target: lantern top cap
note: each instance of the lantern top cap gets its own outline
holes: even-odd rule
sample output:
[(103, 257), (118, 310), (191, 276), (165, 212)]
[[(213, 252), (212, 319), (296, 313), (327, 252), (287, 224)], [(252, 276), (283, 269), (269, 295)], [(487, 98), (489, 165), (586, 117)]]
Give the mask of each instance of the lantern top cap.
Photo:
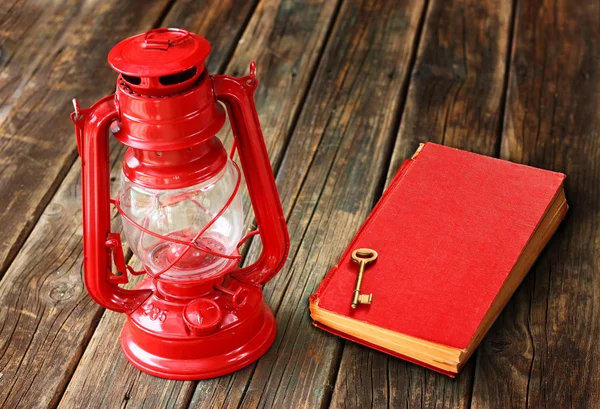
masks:
[(176, 74), (194, 67), (200, 72), (204, 70), (204, 60), (210, 52), (210, 43), (202, 37), (183, 29), (173, 28), (157, 28), (144, 33), (133, 36), (120, 42), (112, 48), (108, 56), (108, 62), (113, 69), (124, 75), (139, 77), (161, 77)]

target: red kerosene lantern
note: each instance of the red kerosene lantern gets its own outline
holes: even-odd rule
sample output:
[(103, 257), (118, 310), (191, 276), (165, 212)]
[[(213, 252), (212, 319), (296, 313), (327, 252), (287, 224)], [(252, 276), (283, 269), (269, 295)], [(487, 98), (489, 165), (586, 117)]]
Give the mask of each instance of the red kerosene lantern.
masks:
[[(71, 117), (75, 125), (82, 168), (85, 284), (92, 298), (102, 306), (129, 315), (121, 336), (121, 347), (126, 357), (138, 368), (153, 375), (173, 379), (200, 379), (218, 376), (240, 369), (259, 358), (272, 345), (276, 329), (274, 317), (263, 299), (262, 286), (283, 267), (289, 248), (289, 237), (253, 99), (257, 83), (254, 64), (250, 64), (250, 75), (242, 78), (208, 74), (204, 64), (211, 47), (204, 38), (184, 30), (161, 28), (123, 40), (110, 51), (108, 61), (119, 74), (115, 94), (105, 97), (88, 109), (76, 108)], [(243, 214), (239, 190), (241, 177), (239, 168), (227, 153), (216, 135), (225, 122), (225, 111), (220, 102), (226, 106), (258, 227), (257, 231), (243, 235)], [(110, 199), (109, 129), (128, 148), (122, 167), (120, 190), (115, 200)], [(144, 266), (144, 271), (135, 271), (125, 263), (119, 234), (110, 231), (110, 203), (120, 211), (128, 244)], [(240, 268), (238, 246), (253, 234), (261, 234), (262, 252), (255, 264)], [(127, 282), (127, 274), (148, 274), (144, 281), (133, 291), (118, 286)], [(113, 261), (120, 274), (110, 271)]]

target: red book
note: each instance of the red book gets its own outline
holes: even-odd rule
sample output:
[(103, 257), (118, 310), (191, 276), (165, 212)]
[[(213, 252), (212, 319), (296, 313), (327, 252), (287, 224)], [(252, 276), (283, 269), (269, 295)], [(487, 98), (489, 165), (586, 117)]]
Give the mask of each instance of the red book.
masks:
[[(338, 335), (453, 376), (459, 371), (501, 311), (563, 218), (568, 209), (563, 188), (564, 174), (534, 168), (434, 144), (428, 143), (421, 146), (413, 158), (405, 162), (373, 211), (350, 244), (338, 264), (332, 268), (310, 300), (311, 315), (317, 326)], [(351, 308), (360, 265), (352, 259), (352, 252), (360, 247), (377, 251), (377, 260), (365, 266), (360, 292), (365, 302), (372, 293), (372, 302)]]

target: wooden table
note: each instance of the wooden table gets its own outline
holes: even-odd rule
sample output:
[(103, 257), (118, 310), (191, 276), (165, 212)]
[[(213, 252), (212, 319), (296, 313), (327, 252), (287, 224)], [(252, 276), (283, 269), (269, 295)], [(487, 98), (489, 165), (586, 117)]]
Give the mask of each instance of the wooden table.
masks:
[[(469, 408), (599, 408), (600, 404), (600, 58), (599, 46), (600, 4), (591, 1), (547, 0), (327, 0), (194, 1), (190, 0), (3, 0), (0, 9), (0, 227), (0, 406), (8, 408), (164, 408), (345, 408)], [(168, 381), (148, 376), (129, 365), (120, 352), (117, 338), (125, 316), (103, 310), (88, 297), (82, 281), (82, 241), (79, 168), (75, 138), (68, 116), (75, 95), (85, 107), (113, 90), (116, 76), (105, 63), (108, 51), (118, 40), (157, 26), (181, 26), (208, 37), (213, 49), (208, 62), (209, 71), (243, 75), (252, 59), (257, 61), (260, 84), (256, 99), (291, 236), (291, 252), (284, 270), (265, 287), (265, 296), (276, 315), (279, 335), (269, 352), (256, 363), (232, 375), (201, 382)], [(424, 141), (432, 141), (568, 174), (566, 192), (572, 210), (460, 376), (454, 380), (330, 335), (311, 326), (307, 299), (356, 232), (400, 164)], [(113, 143), (113, 182), (118, 176), (124, 147)]]

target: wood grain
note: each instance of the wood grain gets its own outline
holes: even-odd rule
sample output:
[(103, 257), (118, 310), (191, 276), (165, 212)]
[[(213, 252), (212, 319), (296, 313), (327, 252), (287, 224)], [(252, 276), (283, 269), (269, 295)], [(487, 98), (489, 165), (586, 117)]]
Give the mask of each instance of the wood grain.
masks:
[(4, 232), (0, 247), (0, 278), (6, 270), (76, 158), (76, 145), (69, 114), (72, 110), (71, 99), (77, 96), (85, 107), (114, 87), (114, 77), (106, 61), (107, 52), (119, 40), (152, 26), (168, 4), (168, 0), (134, 1), (61, 1), (45, 2), (24, 0), (15, 2), (7, 9), (2, 4), (3, 14), (0, 23), (0, 171), (0, 223)]
[(190, 406), (194, 408), (236, 407), (311, 408), (326, 407), (330, 398), (341, 345), (340, 340), (313, 327), (308, 316), (307, 299), (328, 269), (333, 265), (367, 213), (380, 180), (384, 175), (384, 165), (395, 130), (398, 96), (406, 85), (408, 64), (412, 50), (410, 45), (416, 32), (423, 7), (422, 3), (406, 2), (400, 7), (381, 1), (345, 1), (342, 5), (321, 63), (316, 74), (277, 177), (291, 236), (291, 259), (285, 268), (265, 289), (266, 298), (276, 312), (278, 335), (272, 348), (252, 367), (216, 381), (219, 385), (215, 392), (207, 393), (204, 382), (200, 382)]
[(572, 1), (518, 1), (515, 36), (511, 61), (507, 104), (501, 150), (501, 158), (566, 173), (566, 196), (571, 208), (566, 219), (480, 347), (474, 381), (473, 408), (501, 407), (600, 408), (600, 347), (598, 341), (600, 330), (600, 253), (598, 249), (599, 225), (600, 171), (599, 115), (600, 109), (600, 52), (596, 43), (600, 21), (600, 7), (597, 2), (581, 1), (574, 8)]
[[(0, 284), (0, 407), (15, 408), (38, 408), (55, 407), (67, 384), (102, 313), (102, 309), (90, 299), (84, 287), (81, 268), (83, 259), (82, 248), (80, 172), (77, 164), (67, 176), (40, 218), (34, 229)], [(111, 157), (114, 161), (119, 154), (118, 149), (112, 149)]]
[[(80, 163), (77, 159), (63, 182), (0, 284), (0, 406), (29, 408), (56, 406), (102, 314), (102, 308), (90, 300), (83, 285), (81, 267), (82, 260), (81, 223)], [(210, 3), (212, 13), (201, 13), (202, 6), (195, 11), (204, 17), (202, 26), (209, 30), (204, 34), (210, 41), (214, 35), (226, 47), (223, 38), (229, 38), (231, 43), (235, 44), (243, 27), (232, 29), (232, 25), (237, 24), (252, 12), (252, 4), (246, 3), (233, 4), (222, 2), (222, 14), (215, 12), (215, 5)], [(113, 141), (111, 151), (113, 190), (118, 188), (117, 180), (124, 150), (121, 145)], [(229, 53), (217, 53), (208, 59), (208, 69), (221, 70)], [(97, 99), (109, 92), (111, 87), (89, 90), (90, 99)], [(145, 27), (134, 28), (135, 32), (150, 28), (154, 21), (141, 19), (140, 24), (147, 23)], [(116, 76), (112, 71), (105, 74), (112, 84)], [(220, 18), (231, 15), (236, 17), (232, 22)], [(44, 388), (39, 392), (37, 386), (43, 377)], [(114, 334), (110, 341), (118, 344), (118, 335)], [(74, 141), (73, 129), (69, 125), (69, 136)], [(87, 402), (89, 394), (78, 397)], [(103, 350), (99, 356), (110, 358)], [(158, 18), (162, 10), (158, 9), (154, 18)], [(226, 7), (236, 7), (234, 14)], [(94, 58), (107, 58), (105, 53)], [(64, 121), (70, 124), (65, 113)], [(88, 72), (88, 80), (94, 76)], [(171, 397), (165, 397), (168, 403)], [(206, 19), (211, 15), (212, 21)]]
[[(264, 133), (272, 160), (281, 155), (293, 122), (307, 89), (319, 57), (328, 27), (334, 16), (335, 2), (300, 2), (269, 0), (260, 3), (254, 12), (225, 72), (234, 75), (246, 74), (248, 62), (255, 58), (258, 64), (260, 85), (255, 97)], [(106, 313), (91, 340), (59, 407), (116, 407), (127, 404), (127, 408), (138, 407), (181, 407), (194, 389), (195, 383), (166, 381), (144, 374), (129, 364), (121, 354), (118, 342), (121, 327), (125, 317), (117, 314)], [(202, 383), (208, 394), (217, 392), (221, 378)], [(189, 8), (184, 14), (176, 4), (172, 11), (177, 16), (189, 15)], [(94, 394), (95, 398), (89, 399), (90, 394)], [(200, 17), (205, 13), (195, 13)], [(230, 137), (224, 133), (225, 140)], [(170, 21), (170, 14), (166, 20)]]
[[(390, 182), (402, 162), (412, 156), (419, 143), (430, 141), (494, 156), (500, 141), (501, 112), (505, 97), (504, 88), (506, 68), (510, 37), (512, 8), (509, 2), (470, 0), (447, 1), (434, 0), (429, 3), (420, 43), (386, 183)], [(470, 362), (455, 380), (401, 360), (350, 342), (346, 342), (331, 404), (332, 408), (406, 407), (469, 408), (473, 378), (474, 362)]]

